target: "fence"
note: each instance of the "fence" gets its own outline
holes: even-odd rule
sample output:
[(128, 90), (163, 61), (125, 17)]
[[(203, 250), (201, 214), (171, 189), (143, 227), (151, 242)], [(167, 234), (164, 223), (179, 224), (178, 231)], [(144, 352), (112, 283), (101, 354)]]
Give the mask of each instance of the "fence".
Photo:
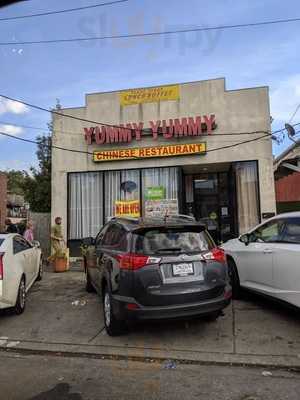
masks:
[(43, 251), (44, 258), (46, 258), (50, 255), (51, 251), (50, 237), (51, 227), (51, 217), (50, 213), (36, 213), (30, 212), (29, 215), (29, 220), (33, 221), (34, 229), (34, 238), (40, 242), (42, 251)]

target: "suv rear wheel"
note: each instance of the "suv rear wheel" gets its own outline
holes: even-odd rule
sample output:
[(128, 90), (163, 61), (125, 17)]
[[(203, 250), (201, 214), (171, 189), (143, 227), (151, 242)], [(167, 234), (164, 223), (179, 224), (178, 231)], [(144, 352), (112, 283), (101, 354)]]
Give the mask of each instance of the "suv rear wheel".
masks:
[(111, 293), (107, 285), (105, 287), (104, 285), (103, 296), (103, 314), (105, 327), (108, 334), (108, 335), (112, 336), (116, 336), (121, 334), (125, 332), (126, 328), (126, 326), (125, 321), (121, 321), (117, 320), (114, 314), (113, 310), (113, 306)]

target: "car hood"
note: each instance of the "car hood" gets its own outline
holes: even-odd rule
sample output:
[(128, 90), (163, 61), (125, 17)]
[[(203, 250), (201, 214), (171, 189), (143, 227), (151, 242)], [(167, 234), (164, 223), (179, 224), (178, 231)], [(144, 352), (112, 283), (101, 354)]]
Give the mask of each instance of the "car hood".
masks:
[(220, 246), (222, 248), (226, 251), (227, 250), (229, 250), (234, 246), (239, 243), (240, 243), (239, 239), (237, 237), (236, 239), (232, 239), (228, 241)]

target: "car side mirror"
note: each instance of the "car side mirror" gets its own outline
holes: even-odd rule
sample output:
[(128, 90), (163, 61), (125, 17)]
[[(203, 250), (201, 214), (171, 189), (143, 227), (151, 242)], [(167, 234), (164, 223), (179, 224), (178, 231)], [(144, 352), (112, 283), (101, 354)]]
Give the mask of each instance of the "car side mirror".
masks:
[(40, 247), (40, 242), (36, 240), (35, 240), (31, 242), (31, 245), (36, 248), (40, 248), (41, 246)]
[(249, 245), (250, 241), (250, 235), (248, 234), (244, 234), (239, 237), (240, 242), (244, 243), (247, 247)]
[(83, 239), (82, 240), (82, 245), (86, 247), (87, 247), (91, 246), (95, 244), (95, 241), (93, 237), (88, 237)]

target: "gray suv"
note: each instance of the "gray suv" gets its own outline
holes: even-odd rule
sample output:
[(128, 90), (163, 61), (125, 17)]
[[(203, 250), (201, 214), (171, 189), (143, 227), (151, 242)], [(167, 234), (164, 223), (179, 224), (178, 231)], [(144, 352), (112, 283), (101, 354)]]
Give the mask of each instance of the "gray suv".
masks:
[(85, 238), (82, 243), (86, 250), (84, 260), (86, 279), (86, 288), (88, 292), (97, 291), (103, 300), (104, 321), (107, 332), (111, 336), (120, 334), (127, 326), (128, 320), (140, 320), (180, 318), (202, 315), (217, 318), (225, 307), (231, 302), (231, 288), (229, 282), (225, 255), (222, 249), (217, 248), (204, 226), (187, 217), (179, 216), (160, 219), (138, 219), (114, 218), (104, 226), (95, 238)]

